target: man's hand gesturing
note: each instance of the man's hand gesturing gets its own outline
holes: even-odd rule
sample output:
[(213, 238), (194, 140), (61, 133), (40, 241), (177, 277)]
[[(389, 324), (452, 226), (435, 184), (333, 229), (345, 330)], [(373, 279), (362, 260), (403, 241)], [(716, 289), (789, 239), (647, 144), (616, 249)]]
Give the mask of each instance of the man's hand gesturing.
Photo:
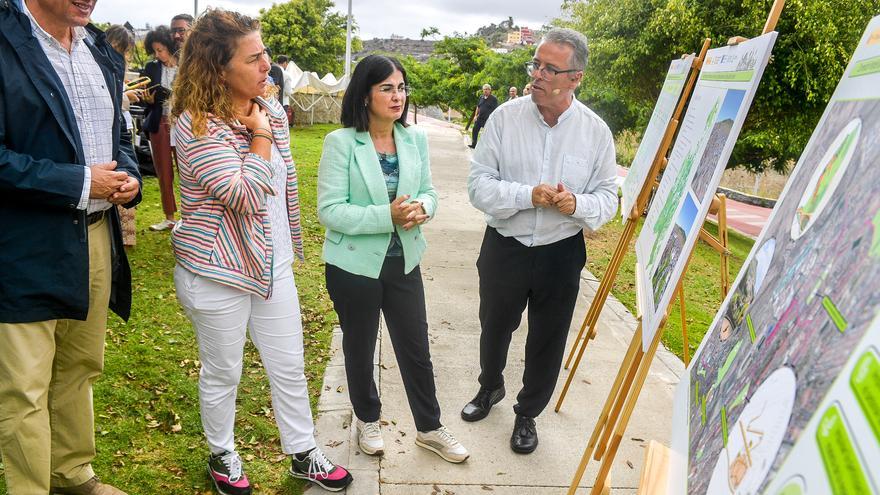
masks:
[(532, 189), (532, 203), (534, 207), (548, 208), (554, 206), (553, 199), (556, 194), (556, 190), (553, 187), (546, 184), (539, 184)]
[(574, 213), (576, 206), (576, 199), (573, 193), (565, 188), (564, 184), (559, 183), (553, 197), (552, 201), (556, 208), (562, 213), (566, 215), (571, 215)]
[(116, 164), (115, 160), (108, 163), (98, 164), (91, 167), (91, 183), (89, 193), (90, 198), (108, 199), (122, 187), (130, 177), (124, 172), (115, 172)]

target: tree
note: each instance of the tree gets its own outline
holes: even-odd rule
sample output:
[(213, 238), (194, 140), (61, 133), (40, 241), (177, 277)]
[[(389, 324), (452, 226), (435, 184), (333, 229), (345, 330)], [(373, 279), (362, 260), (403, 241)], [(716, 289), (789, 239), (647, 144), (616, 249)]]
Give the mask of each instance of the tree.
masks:
[[(287, 54), (303, 70), (324, 74), (330, 72), (341, 74), (343, 69), (346, 40), (346, 17), (338, 13), (329, 11), (334, 4), (329, 0), (292, 0), (286, 3), (274, 4), (268, 9), (260, 9), (263, 42), (276, 54)], [(359, 39), (355, 38), (352, 41), (352, 52), (360, 50), (362, 45)]]
[[(590, 40), (590, 64), (579, 96), (604, 117), (615, 131), (631, 127), (641, 131), (647, 123), (670, 60), (699, 49), (705, 36), (711, 38), (715, 47), (723, 45), (729, 37), (737, 35), (752, 37), (759, 35), (773, 0), (593, 0), (587, 1), (566, 0), (563, 8), (568, 17), (556, 23), (582, 31)], [(770, 64), (767, 68), (731, 159), (731, 166), (741, 165), (753, 170), (761, 170), (769, 166), (781, 171), (800, 155), (843, 71), (867, 22), (880, 8), (880, 0), (788, 0), (777, 27), (779, 34)]]
[(436, 106), (444, 110), (451, 108), (467, 116), (474, 110), (482, 85), (488, 83), (499, 92), (500, 98), (504, 100), (508, 87), (515, 86), (522, 88), (529, 79), (525, 70), (525, 64), (532, 58), (533, 48), (520, 48), (507, 53), (496, 53), (489, 49), (482, 37), (446, 37), (435, 45), (434, 55), (422, 64), (412, 57), (403, 57), (401, 61), (405, 68), (412, 91), (410, 101), (420, 107), (429, 106)]
[(532, 60), (534, 53), (534, 47), (523, 47), (512, 50), (507, 53), (500, 53), (490, 52), (483, 56), (483, 68), (475, 77), (479, 81), (490, 84), (500, 100), (505, 101), (509, 87), (516, 86), (520, 91), (530, 79), (525, 68), (526, 63)]
[(421, 34), (420, 32), (420, 37), (423, 41), (426, 37), (432, 37), (436, 36), (440, 34), (440, 32), (438, 28), (434, 26), (430, 26), (432, 27), (422, 29)]

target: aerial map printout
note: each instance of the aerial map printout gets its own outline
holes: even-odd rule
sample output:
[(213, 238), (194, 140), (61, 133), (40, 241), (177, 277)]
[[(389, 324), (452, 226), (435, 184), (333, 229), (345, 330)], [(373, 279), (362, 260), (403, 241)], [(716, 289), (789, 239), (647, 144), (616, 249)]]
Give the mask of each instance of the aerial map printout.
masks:
[(626, 221), (649, 174), (651, 167), (676, 108), (695, 58), (693, 54), (680, 59), (672, 60), (653, 111), (625, 180), (622, 186), (622, 207), (621, 211), (622, 221)]
[(880, 493), (880, 236), (880, 16), (871, 21), (768, 222), (747, 259), (733, 289), (716, 316), (678, 389), (673, 434), (673, 456), (682, 458), (673, 467), (671, 493), (704, 494), (855, 495)]
[(669, 161), (636, 243), (639, 275), (642, 318), (643, 348), (648, 348), (656, 333), (689, 257), (753, 98), (770, 55), (777, 33), (772, 32), (736, 45), (709, 50), (670, 156)]

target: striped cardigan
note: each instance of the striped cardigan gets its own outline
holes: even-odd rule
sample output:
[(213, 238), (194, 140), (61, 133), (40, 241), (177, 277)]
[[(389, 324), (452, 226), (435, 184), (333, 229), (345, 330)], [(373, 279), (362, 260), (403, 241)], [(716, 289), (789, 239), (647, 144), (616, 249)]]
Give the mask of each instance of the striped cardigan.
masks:
[[(239, 124), (229, 124), (209, 115), (206, 134), (198, 137), (193, 133), (191, 112), (185, 111), (179, 118), (174, 131), (180, 179), (181, 220), (172, 231), (172, 245), (178, 263), (195, 274), (267, 298), (272, 294), (272, 235), (267, 207), (267, 195), (273, 194), (271, 186), (272, 165), (256, 154), (249, 153), (249, 142), (245, 127)], [(257, 100), (268, 112), (274, 139), (287, 166), (287, 200), (293, 247), (297, 258), (303, 259), (297, 177), (290, 150), (289, 126), (284, 110), (277, 101)]]

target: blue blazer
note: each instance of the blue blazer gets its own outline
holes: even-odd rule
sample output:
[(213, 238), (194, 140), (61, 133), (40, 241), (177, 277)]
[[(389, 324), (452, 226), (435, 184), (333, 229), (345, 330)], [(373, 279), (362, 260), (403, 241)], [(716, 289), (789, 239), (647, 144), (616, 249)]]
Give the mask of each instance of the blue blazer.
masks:
[[(145, 104), (146, 111), (144, 120), (141, 128), (148, 133), (157, 133), (160, 125), (163, 109), (163, 105), (166, 99), (164, 91), (156, 91), (153, 103)], [(157, 60), (152, 60), (146, 64), (140, 75), (150, 77), (151, 81), (150, 85), (160, 84), (162, 75), (162, 63)]]
[[(407, 231), (392, 223), (387, 189), (377, 154), (368, 132), (358, 132), (353, 128), (343, 128), (330, 133), (325, 138), (318, 179), (318, 218), (326, 228), (323, 257), (326, 262), (352, 273), (376, 279), (380, 273), (393, 231), (397, 231), (402, 243), (406, 273), (410, 273), (420, 262), (426, 243), (419, 225)], [(399, 165), (398, 196), (410, 194), (410, 201), (418, 201), (422, 203), (427, 214), (433, 218), (437, 205), (437, 193), (432, 186), (427, 138), (422, 130), (395, 124), (394, 135)]]
[[(85, 320), (88, 312), (89, 278), (88, 226), (85, 211), (76, 208), (82, 192), (85, 158), (73, 111), (64, 87), (32, 32), (29, 18), (11, 0), (0, 0), (0, 268), (0, 322), (15, 323), (63, 319)], [(116, 124), (113, 131), (113, 157), (117, 162), (117, 169), (141, 180), (121, 111), (123, 58), (109, 46), (100, 30), (88, 25), (87, 44), (101, 68), (114, 103)], [(129, 316), (131, 301), (131, 277), (122, 242), (121, 229), (116, 209), (112, 208), (109, 215), (112, 239), (112, 282), (110, 308), (126, 320)], [(128, 206), (134, 206), (142, 198), (138, 195)]]

